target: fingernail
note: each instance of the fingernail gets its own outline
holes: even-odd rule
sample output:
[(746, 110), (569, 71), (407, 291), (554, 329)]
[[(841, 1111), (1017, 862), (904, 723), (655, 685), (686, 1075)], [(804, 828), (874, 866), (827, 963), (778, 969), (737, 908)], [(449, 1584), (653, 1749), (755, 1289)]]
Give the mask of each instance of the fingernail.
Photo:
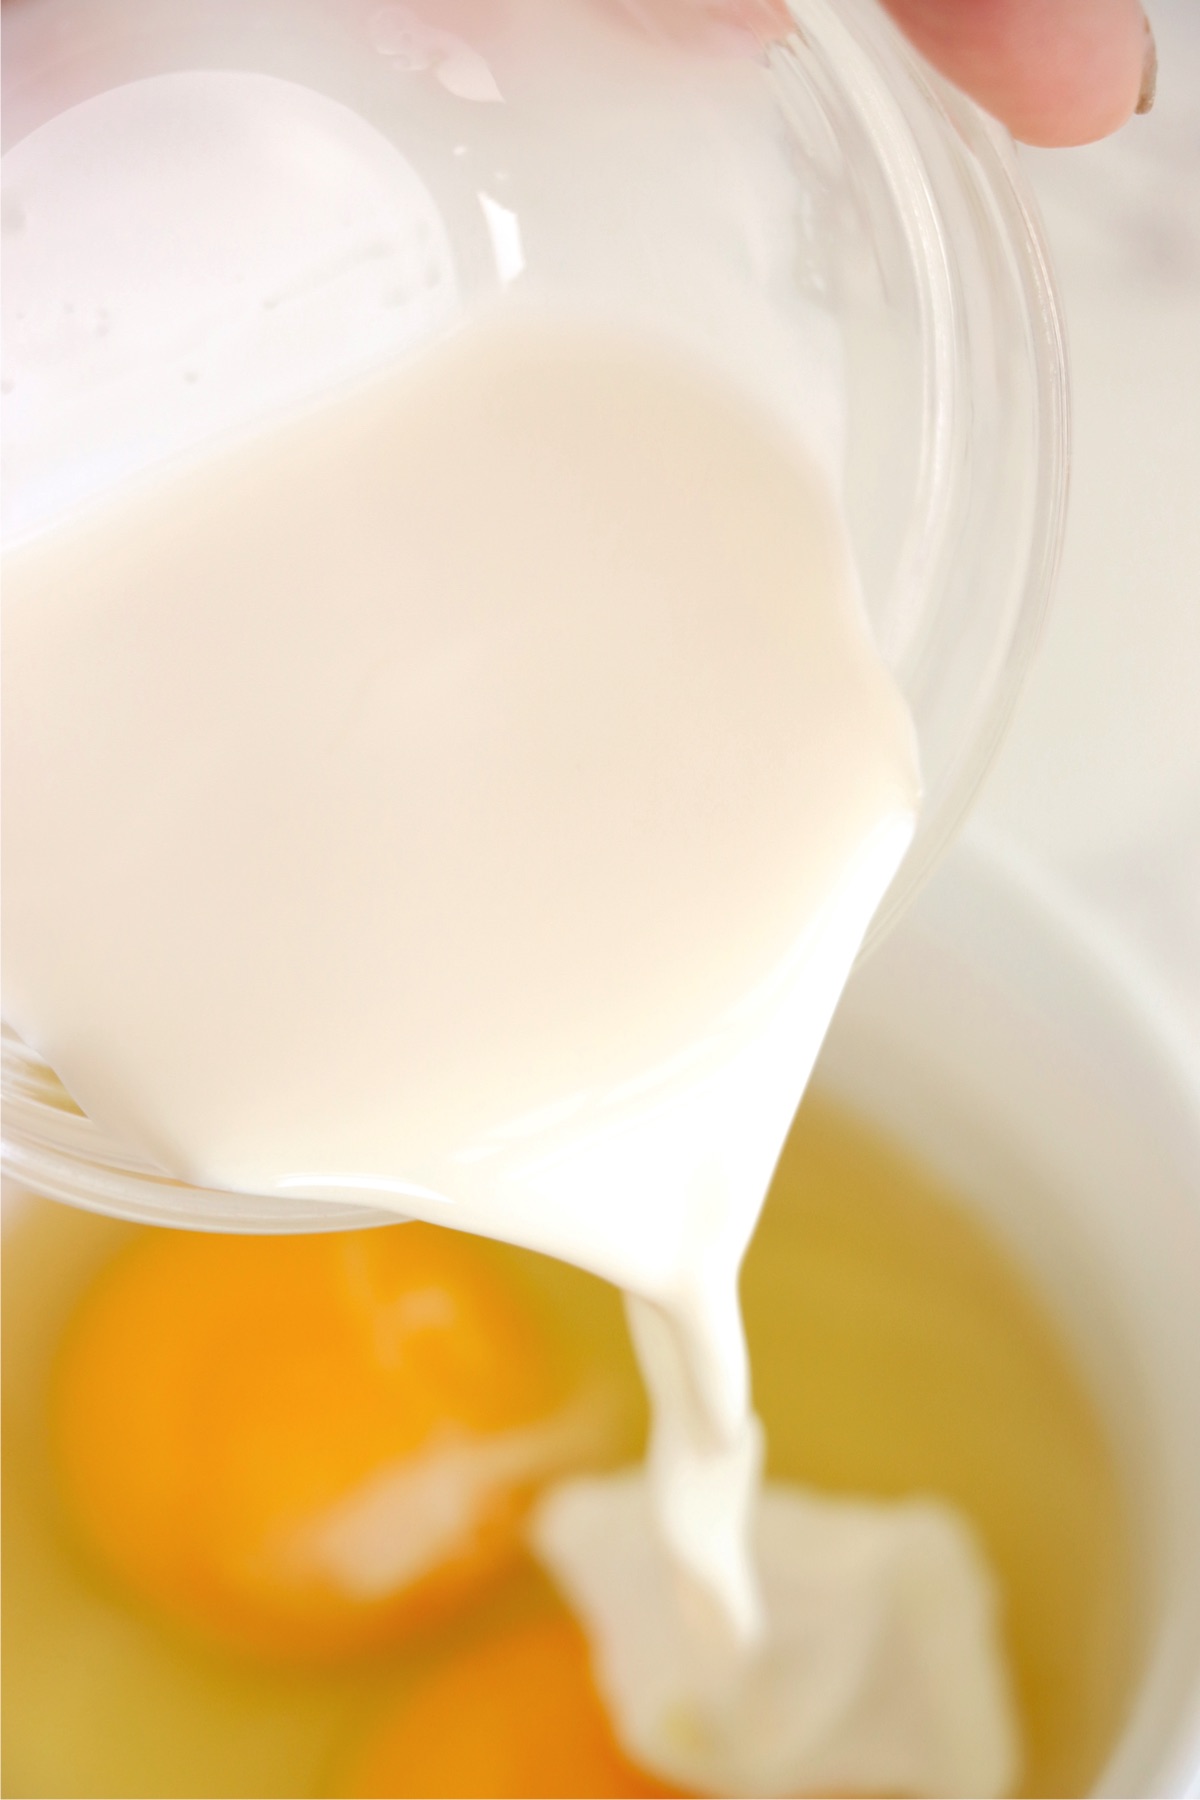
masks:
[(1141, 115), (1149, 113), (1154, 105), (1157, 85), (1158, 65), (1157, 49), (1153, 32), (1147, 17), (1145, 24), (1146, 41), (1145, 45), (1142, 76), (1136, 108), (1136, 114)]

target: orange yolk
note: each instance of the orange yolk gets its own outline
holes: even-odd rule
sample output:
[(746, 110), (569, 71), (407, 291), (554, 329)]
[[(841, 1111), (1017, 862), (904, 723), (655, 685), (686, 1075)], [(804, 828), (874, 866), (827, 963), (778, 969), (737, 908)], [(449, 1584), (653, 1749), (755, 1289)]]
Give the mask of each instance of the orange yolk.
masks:
[(620, 1751), (592, 1680), (586, 1644), (578, 1626), (568, 1617), (556, 1616), (516, 1628), (447, 1660), (411, 1690), (359, 1757), (344, 1791), (360, 1800), (406, 1796), (544, 1797), (661, 1797), (679, 1793), (638, 1770)]
[(449, 1230), (409, 1223), (361, 1233), (245, 1239), (165, 1231), (142, 1238), (109, 1267), (81, 1306), (64, 1340), (53, 1409), (56, 1448), (68, 1502), (84, 1532), (115, 1571), (142, 1596), (229, 1646), (261, 1654), (320, 1659), (370, 1648), (445, 1616), (519, 1555), (522, 1512), (561, 1448), (563, 1391), (548, 1344), (475, 1242)]

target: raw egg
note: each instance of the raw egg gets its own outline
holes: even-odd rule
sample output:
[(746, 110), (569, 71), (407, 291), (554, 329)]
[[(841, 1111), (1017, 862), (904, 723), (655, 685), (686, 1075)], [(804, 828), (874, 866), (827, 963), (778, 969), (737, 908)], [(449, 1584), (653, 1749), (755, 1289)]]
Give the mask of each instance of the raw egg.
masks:
[(516, 1626), (444, 1661), (407, 1693), (364, 1748), (344, 1789), (357, 1800), (399, 1796), (554, 1797), (659, 1797), (678, 1793), (632, 1765), (619, 1748), (592, 1679), (584, 1634), (569, 1616), (556, 1615)]
[(110, 1264), (81, 1306), (63, 1344), (54, 1399), (54, 1442), (70, 1512), (107, 1565), (147, 1601), (237, 1650), (296, 1659), (322, 1659), (370, 1649), (446, 1617), (519, 1557), (522, 1515), (539, 1481), (585, 1455), (589, 1432), (548, 1334), (477, 1243), (460, 1234), (415, 1223), (350, 1234), (258, 1239), (168, 1232), (146, 1235)]

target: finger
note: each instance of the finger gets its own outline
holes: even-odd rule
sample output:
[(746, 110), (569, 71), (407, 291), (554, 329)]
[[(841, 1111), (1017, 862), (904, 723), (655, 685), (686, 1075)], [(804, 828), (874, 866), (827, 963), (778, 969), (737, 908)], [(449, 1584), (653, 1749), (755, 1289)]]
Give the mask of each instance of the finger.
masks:
[(889, 9), (918, 49), (939, 69), (1026, 142), (1043, 145), (1081, 144), (1105, 136), (1152, 102), (1156, 64), (1153, 35), (1138, 0), (884, 0)]

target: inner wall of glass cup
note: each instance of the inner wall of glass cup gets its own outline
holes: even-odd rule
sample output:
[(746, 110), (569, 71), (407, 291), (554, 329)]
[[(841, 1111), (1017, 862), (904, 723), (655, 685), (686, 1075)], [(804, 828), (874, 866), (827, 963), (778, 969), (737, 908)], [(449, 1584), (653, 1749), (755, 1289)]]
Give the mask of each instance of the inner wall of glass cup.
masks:
[(771, 61), (781, 107), (799, 147), (826, 257), (825, 282), (842, 338), (848, 422), (844, 502), (868, 612), (879, 646), (900, 681), (917, 727), (927, 794), (916, 842), (869, 936), (868, 947), (885, 934), (955, 832), (1002, 736), (1037, 640), (1057, 561), (1065, 506), (1066, 407), (1065, 364), (1055, 301), (1035, 216), (1004, 134), (922, 66), (872, 0), (793, 0), (798, 31)]

